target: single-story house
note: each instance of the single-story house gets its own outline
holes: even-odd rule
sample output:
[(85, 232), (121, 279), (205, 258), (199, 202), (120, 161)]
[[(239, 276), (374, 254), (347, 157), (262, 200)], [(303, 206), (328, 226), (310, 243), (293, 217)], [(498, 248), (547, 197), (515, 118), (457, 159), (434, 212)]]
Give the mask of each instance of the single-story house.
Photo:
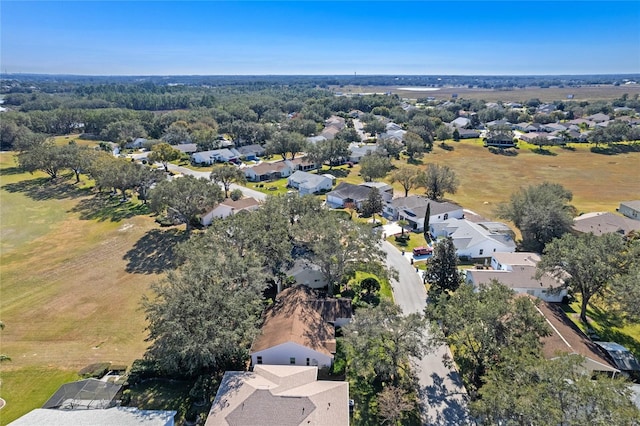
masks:
[(560, 304), (549, 303), (544, 301), (539, 301), (536, 306), (537, 310), (545, 319), (551, 330), (551, 335), (541, 339), (542, 345), (542, 354), (547, 359), (553, 359), (557, 357), (559, 353), (573, 354), (577, 354), (586, 358), (582, 368), (590, 372), (603, 372), (612, 375), (614, 375), (620, 371), (608, 360), (602, 350), (583, 333), (567, 316)]
[(378, 135), (378, 140), (383, 141), (391, 141), (402, 144), (404, 143), (404, 137), (407, 131), (400, 129), (398, 130), (390, 130), (385, 132)]
[(559, 123), (547, 123), (549, 124), (544, 124), (539, 128), (542, 130), (548, 132), (554, 132), (563, 131), (567, 130), (567, 127)]
[(350, 421), (349, 406), (349, 383), (344, 381), (317, 380), (318, 368), (311, 366), (255, 365), (252, 371), (229, 371), (225, 372), (204, 426), (260, 425), (265, 426), (292, 426), (325, 425), (348, 426)]
[(293, 172), (293, 167), (289, 161), (277, 161), (275, 162), (262, 162), (253, 166), (244, 168), (245, 177), (250, 181), (255, 182), (259, 182), (278, 179), (290, 176)]
[(528, 133), (529, 132), (536, 132), (539, 128), (535, 126), (530, 123), (522, 122), (523, 123), (518, 123), (514, 125), (515, 130), (517, 130)]
[(475, 223), (465, 219), (451, 218), (447, 220), (430, 224), (430, 231), (433, 236), (438, 237), (451, 237), (459, 257), (477, 258), (488, 257), (497, 252), (514, 252), (516, 248), (513, 235), (513, 231), (505, 224), (498, 222), (479, 222)]
[(50, 426), (89, 425), (93, 426), (106, 425), (131, 426), (173, 426), (176, 411), (158, 410), (143, 410), (133, 407), (125, 407), (119, 406), (114, 408), (89, 410), (83, 409), (60, 410), (40, 408), (33, 410), (19, 418), (9, 424), (9, 426), (26, 426), (43, 425)]
[(353, 163), (359, 163), (362, 157), (370, 153), (372, 153), (378, 150), (379, 146), (375, 144), (361, 144), (353, 143), (349, 145), (350, 154), (349, 157), (349, 161)]
[(147, 138), (137, 138), (132, 141), (125, 144), (125, 149), (135, 149), (142, 148), (145, 143), (147, 142)]
[(297, 171), (287, 178), (287, 185), (298, 190), (300, 195), (315, 194), (323, 191), (327, 191), (331, 189), (333, 185), (333, 183), (331, 179), (323, 175), (313, 174), (301, 171)]
[(240, 154), (241, 158), (248, 160), (256, 160), (260, 157), (266, 154), (265, 148), (258, 144), (252, 144), (250, 145), (242, 146), (237, 148), (237, 150)]
[(572, 229), (577, 232), (584, 233), (592, 233), (597, 236), (609, 233), (617, 233), (623, 236), (627, 235), (633, 231), (640, 231), (640, 220), (635, 220), (609, 212), (593, 212), (584, 214), (574, 218)]
[(567, 293), (564, 283), (548, 274), (544, 274), (540, 278), (536, 278), (537, 264), (540, 260), (539, 254), (527, 252), (508, 253), (497, 252), (492, 254), (491, 263), (491, 269), (467, 269), (466, 274), (466, 282), (478, 289), (483, 284), (489, 284), (492, 280), (496, 280), (520, 294), (527, 294), (549, 302), (561, 302)]
[(319, 166), (318, 164), (313, 162), (309, 161), (308, 157), (304, 156), (302, 157), (298, 157), (291, 160), (287, 160), (292, 167), (293, 172), (297, 170), (300, 171), (307, 171), (316, 170)]
[(374, 181), (370, 182), (364, 182), (359, 185), (369, 188), (377, 188), (381, 195), (383, 202), (386, 203), (390, 202), (393, 198), (394, 193), (392, 186), (386, 183), (382, 182), (377, 182)]
[(229, 198), (221, 202), (202, 216), (200, 221), (203, 226), (209, 226), (215, 218), (225, 218), (233, 214), (236, 214), (242, 211), (246, 211), (248, 212), (257, 210), (260, 206), (260, 202), (251, 197), (247, 197), (235, 201)]
[(327, 286), (327, 282), (319, 267), (306, 259), (297, 258), (292, 267), (285, 272), (288, 277), (292, 277), (297, 285), (303, 285), (315, 289), (320, 289)]
[(427, 205), (430, 205), (430, 223), (441, 222), (450, 218), (464, 219), (464, 215), (463, 208), (456, 204), (448, 202), (440, 202), (434, 201), (422, 196), (412, 195), (413, 196), (395, 198), (385, 205), (383, 209), (383, 215), (387, 218), (393, 220), (406, 220), (409, 224), (409, 228), (416, 232), (421, 232), (423, 228)]
[(334, 126), (329, 126), (324, 128), (320, 134), (321, 137), (322, 135), (325, 139), (330, 140), (334, 139), (338, 133), (339, 133), (340, 129)]
[(601, 123), (607, 121), (611, 120), (610, 119), (609, 115), (602, 113), (598, 113), (585, 117), (586, 120), (596, 123)]
[(456, 130), (458, 130), (458, 134), (460, 139), (464, 139), (479, 138), (481, 134), (479, 130), (469, 129), (460, 128)]
[(317, 136), (307, 137), (306, 140), (309, 144), (313, 144), (314, 145), (318, 143), (324, 142), (328, 139), (327, 138), (321, 135), (319, 135)]
[(471, 125), (471, 121), (469, 118), (463, 117), (459, 117), (448, 123), (452, 126), (458, 128), (465, 128)]
[(189, 154), (197, 152), (198, 148), (197, 149), (197, 144), (193, 143), (185, 143), (181, 144), (173, 145), (173, 148), (178, 150), (182, 152), (183, 153), (187, 153)]
[(235, 148), (224, 148), (220, 149), (191, 153), (191, 159), (192, 163), (199, 164), (204, 164), (208, 165), (212, 164), (216, 162), (227, 162), (236, 161), (240, 159), (241, 155)]
[(640, 200), (634, 200), (630, 201), (625, 201), (621, 202), (618, 209), (619, 213), (620, 213), (629, 218), (637, 220), (640, 220)]
[(345, 182), (341, 182), (331, 191), (327, 193), (326, 202), (331, 208), (338, 208), (345, 207), (349, 205), (352, 205), (359, 209), (361, 208), (362, 204), (369, 196), (370, 188), (360, 185), (356, 185)]
[[(327, 367), (332, 365), (336, 349), (335, 330), (336, 322), (343, 324), (352, 317), (351, 300), (344, 298), (333, 298), (321, 297), (312, 289), (303, 285), (295, 285), (284, 290), (277, 295), (276, 301), (265, 309), (261, 331), (254, 341), (250, 352), (252, 364), (312, 366)], [(337, 305), (326, 309), (325, 304)]]

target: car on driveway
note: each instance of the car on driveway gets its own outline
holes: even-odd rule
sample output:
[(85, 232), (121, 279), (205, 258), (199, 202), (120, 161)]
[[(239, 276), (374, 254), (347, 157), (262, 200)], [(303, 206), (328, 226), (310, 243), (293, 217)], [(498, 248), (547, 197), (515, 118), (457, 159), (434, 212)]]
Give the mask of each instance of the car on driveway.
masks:
[(421, 247), (415, 247), (413, 250), (413, 255), (415, 256), (419, 256), (430, 255), (432, 252), (433, 251), (431, 247), (419, 246)]

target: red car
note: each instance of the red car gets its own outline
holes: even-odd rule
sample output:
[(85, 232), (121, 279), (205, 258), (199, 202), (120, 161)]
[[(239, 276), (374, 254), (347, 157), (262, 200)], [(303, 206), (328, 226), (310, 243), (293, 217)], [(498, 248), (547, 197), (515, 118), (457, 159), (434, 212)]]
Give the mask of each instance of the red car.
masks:
[(417, 247), (413, 249), (413, 255), (415, 256), (419, 256), (428, 255), (432, 253), (432, 248), (430, 247), (426, 247), (420, 246), (422, 247)]

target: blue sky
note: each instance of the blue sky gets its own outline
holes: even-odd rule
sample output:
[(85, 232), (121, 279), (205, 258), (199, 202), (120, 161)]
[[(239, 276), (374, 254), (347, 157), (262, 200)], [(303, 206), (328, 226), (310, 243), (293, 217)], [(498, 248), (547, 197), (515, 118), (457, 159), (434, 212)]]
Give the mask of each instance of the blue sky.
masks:
[(512, 1), (486, 2), (482, 1), (340, 2), (291, 1), (287, 2), (210, 1), (182, 2), (161, 1), (100, 2), (96, 1), (45, 2), (1, 0), (0, 5), (0, 68), (2, 72), (107, 75), (173, 75), (354, 74), (418, 74), (503, 75), (640, 73), (640, 2)]

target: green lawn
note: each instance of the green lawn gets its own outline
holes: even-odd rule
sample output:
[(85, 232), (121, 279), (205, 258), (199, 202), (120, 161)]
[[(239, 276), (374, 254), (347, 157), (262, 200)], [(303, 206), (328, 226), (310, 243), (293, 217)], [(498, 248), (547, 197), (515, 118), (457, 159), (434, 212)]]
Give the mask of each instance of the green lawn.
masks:
[[(162, 380), (152, 379), (131, 387), (127, 392), (127, 397), (131, 398), (127, 406), (148, 410), (173, 410), (177, 411), (175, 419), (177, 425), (183, 424), (187, 412), (191, 406), (191, 400), (189, 392), (194, 383), (186, 381)], [(202, 409), (208, 412), (211, 406)]]
[(292, 189), (287, 188), (287, 184), (288, 182), (287, 178), (283, 178), (275, 181), (268, 181), (257, 183), (250, 182), (246, 184), (247, 187), (269, 195), (278, 195), (285, 194)]
[(405, 235), (409, 235), (409, 239), (406, 243), (406, 245), (401, 244), (400, 242), (396, 241), (394, 236), (387, 236), (386, 240), (396, 247), (398, 250), (411, 251), (417, 247), (426, 246), (427, 244), (423, 234), (421, 233), (416, 233), (408, 231), (405, 231)]
[[(626, 347), (640, 359), (640, 324), (625, 321), (623, 316), (611, 311), (601, 302), (589, 303), (587, 311), (587, 315), (591, 329), (598, 335), (600, 341), (612, 341), (620, 344)], [(568, 306), (563, 305), (565, 312), (568, 316), (583, 332), (587, 333), (587, 327), (579, 320), (580, 306), (580, 300), (576, 300)]]
[(0, 397), (6, 400), (6, 405), (0, 412), (0, 425), (5, 425), (34, 409), (42, 406), (62, 384), (80, 379), (76, 372), (44, 367), (27, 367), (16, 370), (2, 370), (0, 386)]
[(147, 293), (150, 284), (162, 276), (164, 269), (157, 267), (158, 262), (168, 265), (164, 235), (173, 231), (159, 230), (153, 219), (134, 197), (129, 203), (120, 203), (119, 198), (93, 194), (88, 188), (93, 184), (85, 178), (79, 186), (72, 178), (51, 182), (42, 174), (23, 173), (15, 167), (13, 153), (0, 153), (0, 229), (1, 243), (0, 316), (6, 327), (1, 333), (1, 351), (13, 360), (1, 363), (1, 395), (11, 403), (0, 413), (3, 424), (39, 406), (63, 383), (77, 378), (76, 372), (89, 364), (108, 361), (125, 365), (142, 356), (147, 346), (145, 313), (140, 310), (141, 297)]

